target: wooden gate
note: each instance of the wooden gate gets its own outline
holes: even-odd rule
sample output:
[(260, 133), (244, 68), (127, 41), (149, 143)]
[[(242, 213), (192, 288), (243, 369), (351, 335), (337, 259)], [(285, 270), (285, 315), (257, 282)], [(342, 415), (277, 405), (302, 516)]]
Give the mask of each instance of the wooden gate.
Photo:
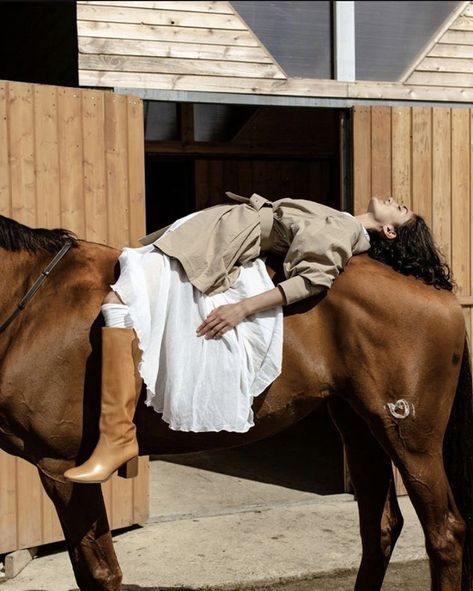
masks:
[[(33, 227), (62, 227), (72, 230), (81, 238), (118, 247), (135, 244), (138, 237), (145, 234), (143, 113), (141, 99), (100, 91), (6, 82), (0, 84), (0, 213)], [(0, 553), (62, 540), (63, 535), (52, 503), (43, 491), (36, 469), (27, 462), (0, 451)], [(145, 521), (148, 516), (148, 458), (143, 456), (140, 460), (140, 477), (130, 480), (114, 477), (102, 486), (110, 524), (113, 529)]]
[[(449, 262), (458, 288), (457, 294), (463, 307), (468, 333), (472, 334), (472, 317), (471, 308), (473, 304), (472, 281), (473, 276), (472, 237), (472, 154), (472, 110), (467, 108), (448, 108), (363, 106), (354, 108), (353, 134), (354, 166), (354, 197), (355, 213), (364, 212), (371, 196), (392, 196), (397, 200), (401, 200), (425, 218), (432, 230), (437, 243)], [(396, 470), (398, 491), (403, 492), (402, 482)]]

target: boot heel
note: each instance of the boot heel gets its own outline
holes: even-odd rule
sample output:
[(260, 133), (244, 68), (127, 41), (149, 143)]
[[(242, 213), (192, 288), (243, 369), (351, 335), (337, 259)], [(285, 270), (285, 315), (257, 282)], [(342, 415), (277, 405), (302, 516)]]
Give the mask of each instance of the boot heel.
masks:
[(138, 460), (140, 459), (136, 456), (118, 468), (118, 476), (125, 478), (133, 478), (138, 476)]

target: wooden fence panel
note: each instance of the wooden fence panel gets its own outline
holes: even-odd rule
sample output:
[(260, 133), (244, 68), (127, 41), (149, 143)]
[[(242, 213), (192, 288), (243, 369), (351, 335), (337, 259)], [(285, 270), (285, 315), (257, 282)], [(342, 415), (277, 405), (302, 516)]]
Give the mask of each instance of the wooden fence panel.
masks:
[[(118, 247), (137, 244), (137, 239), (145, 233), (143, 112), (141, 100), (100, 91), (76, 89), (8, 82), (0, 82), (0, 213), (34, 227), (64, 227), (74, 231), (82, 238)], [(0, 451), (0, 554), (64, 539), (54, 506), (43, 490), (36, 469), (25, 461)], [(102, 486), (112, 529), (146, 521), (148, 516), (149, 474), (148, 458), (143, 456), (140, 460), (140, 477), (126, 481), (115, 476)]]
[(424, 217), (430, 227), (432, 224), (432, 110), (429, 108), (420, 108), (416, 107), (412, 109), (412, 141), (411, 145), (412, 153), (412, 171), (411, 175), (412, 189), (412, 208), (417, 212)]

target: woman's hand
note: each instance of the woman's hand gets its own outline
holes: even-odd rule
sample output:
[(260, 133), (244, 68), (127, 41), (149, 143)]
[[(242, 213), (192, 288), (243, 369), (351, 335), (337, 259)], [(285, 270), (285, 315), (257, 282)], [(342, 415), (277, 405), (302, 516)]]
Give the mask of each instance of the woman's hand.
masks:
[(242, 300), (234, 304), (229, 304), (220, 306), (213, 310), (202, 324), (197, 328), (197, 336), (205, 336), (206, 339), (216, 338), (220, 337), (248, 316), (259, 312), (283, 305), (285, 302), (284, 292), (280, 289), (276, 287), (269, 290)]
[(250, 314), (244, 300), (233, 304), (223, 305), (216, 308), (212, 311), (206, 319), (197, 329), (197, 336), (205, 336), (206, 339), (219, 338), (229, 330), (233, 328)]

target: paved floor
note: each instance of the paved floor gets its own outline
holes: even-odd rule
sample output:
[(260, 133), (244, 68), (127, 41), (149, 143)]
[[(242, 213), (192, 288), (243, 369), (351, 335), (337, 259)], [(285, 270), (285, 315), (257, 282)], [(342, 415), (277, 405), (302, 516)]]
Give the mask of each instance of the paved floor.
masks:
[[(326, 430), (325, 421), (316, 426), (312, 421), (293, 432), (270, 441), (240, 449), (154, 460), (151, 464), (150, 517), (148, 523), (114, 533), (114, 544), (124, 575), (123, 591), (220, 590), (348, 591), (352, 589), (360, 552), (356, 503), (351, 496), (341, 493), (342, 477), (333, 456), (340, 453), (337, 443)], [(384, 589), (388, 591), (427, 591), (430, 587), (421, 529), (408, 498), (400, 498), (406, 524), (393, 556)], [(1, 591), (72, 591), (76, 587), (67, 555), (61, 543), (43, 548), (39, 557), (34, 560), (14, 579), (0, 584)], [(301, 452), (307, 448), (307, 432), (314, 433), (314, 426), (327, 447), (309, 457)]]

